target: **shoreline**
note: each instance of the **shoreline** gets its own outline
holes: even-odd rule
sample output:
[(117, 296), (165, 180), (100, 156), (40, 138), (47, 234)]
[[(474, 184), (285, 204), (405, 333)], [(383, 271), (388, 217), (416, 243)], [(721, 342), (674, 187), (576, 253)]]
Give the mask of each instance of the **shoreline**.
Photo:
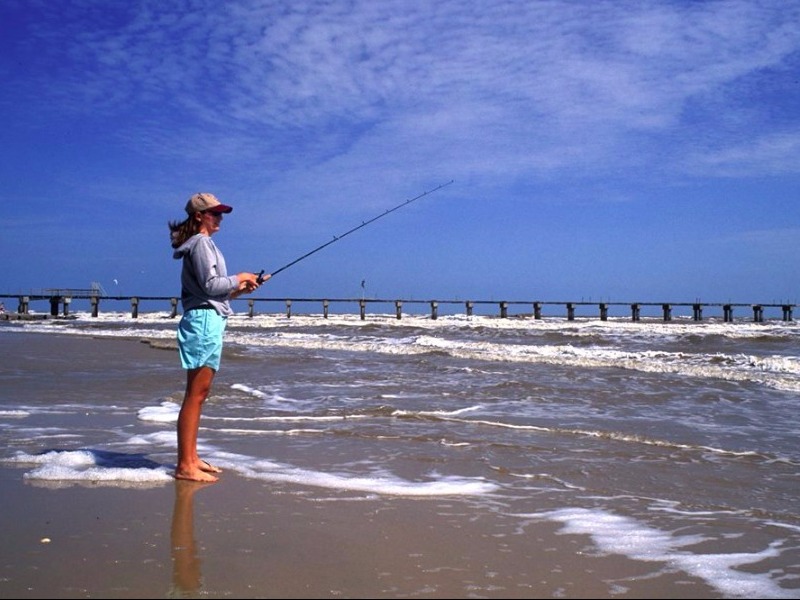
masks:
[[(739, 525), (727, 510), (713, 517), (658, 513), (666, 501), (687, 497), (663, 491), (688, 483), (680, 474), (690, 468), (699, 474), (695, 483), (735, 506), (747, 506), (749, 494), (714, 484), (718, 463), (751, 479), (755, 469), (773, 477), (795, 473), (791, 467), (729, 456), (706, 460), (704, 450), (660, 450), (617, 439), (595, 441), (556, 431), (523, 433), (515, 445), (499, 444), (502, 439), (477, 421), (451, 422), (425, 418), (431, 410), (450, 409), (451, 398), (425, 389), (415, 391), (424, 400), (417, 406), (393, 393), (415, 388), (410, 382), (388, 390), (380, 369), (419, 363), (415, 360), (384, 360), (371, 349), (357, 355), (332, 355), (335, 361), (282, 349), (271, 355), (229, 355), (207, 415), (210, 419), (201, 439), (217, 444), (208, 458), (226, 468), (218, 484), (178, 482), (163, 473), (174, 466), (174, 424), (139, 419), (141, 409), (157, 409), (162, 400), (179, 401), (185, 378), (175, 355), (136, 336), (63, 335), (56, 328), (52, 333), (8, 332), (0, 340), (10, 352), (0, 368), (6, 454), (58, 452), (71, 461), (84, 449), (103, 460), (82, 471), (54, 464), (56, 481), (26, 478), (32, 463), (0, 462), (0, 493), (5, 501), (0, 520), (5, 535), (0, 543), (0, 596), (8, 598), (144, 598), (175, 597), (234, 598), (464, 598), (645, 598), (798, 597), (791, 578), (797, 567), (790, 534), (755, 515)], [(334, 404), (319, 413), (321, 393), (346, 400), (361, 394), (370, 420), (304, 430), (294, 425), (253, 425), (247, 436), (233, 433), (241, 417), (328, 417), (340, 407)], [(408, 495), (385, 493), (387, 472), (391, 480), (419, 491), (425, 484), (455, 476), (487, 478), (501, 487), (473, 496), (462, 493)], [(372, 406), (377, 402), (412, 411), (412, 419), (389, 418)], [(155, 476), (140, 484), (137, 477), (110, 472), (131, 465)], [(358, 383), (342, 381), (342, 360), (358, 367)], [(788, 498), (776, 508), (791, 507), (792, 487), (788, 484), (768, 488)], [(460, 370), (463, 382), (484, 381), (486, 375)], [(535, 391), (542, 385), (543, 369), (531, 368)], [(473, 405), (474, 390), (452, 409)], [(373, 392), (361, 393), (369, 377), (375, 377)], [(604, 446), (610, 448), (606, 470), (600, 464)], [(585, 388), (569, 389), (566, 405)], [(244, 382), (259, 394), (231, 388)], [(637, 462), (616, 462), (616, 456), (636, 456)], [(778, 558), (771, 554), (779, 540), (785, 545)], [(349, 486), (324, 484), (340, 476)], [(673, 454), (693, 461), (675, 466)], [(318, 379), (320, 365), (330, 370), (326, 378)], [(657, 470), (664, 485), (652, 487)], [(428, 362), (413, 373), (429, 372)], [(308, 398), (304, 411), (294, 404)]]
[[(449, 500), (395, 498), (389, 503), (365, 497), (345, 497), (320, 503), (291, 486), (270, 486), (227, 473), (216, 485), (179, 481), (142, 489), (96, 486), (56, 487), (26, 485), (8, 469), (0, 469), (0, 485), (4, 500), (4, 541), (1, 547), (0, 595), (7, 598), (147, 598), (170, 597), (244, 598), (393, 598), (402, 597), (447, 598), (468, 597), (522, 598), (541, 597), (592, 598), (678, 597), (682, 585), (693, 598), (715, 598), (721, 596), (702, 584), (691, 585), (685, 574), (662, 575), (653, 581), (628, 580), (629, 589), (609, 593), (609, 582), (636, 566), (622, 556), (586, 556), (586, 541), (577, 536), (559, 536), (557, 524), (543, 522), (526, 525), (530, 545), (525, 556), (504, 556), (504, 542), (485, 539), (481, 520), (452, 522), (440, 513)], [(520, 568), (529, 569), (520, 580), (529, 583), (514, 585)]]

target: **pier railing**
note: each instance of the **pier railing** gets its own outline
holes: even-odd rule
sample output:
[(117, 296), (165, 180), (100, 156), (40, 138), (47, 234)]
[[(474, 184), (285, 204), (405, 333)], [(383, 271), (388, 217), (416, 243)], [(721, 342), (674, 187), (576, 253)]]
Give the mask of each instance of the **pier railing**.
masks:
[[(734, 310), (743, 309), (749, 310), (754, 322), (764, 322), (765, 309), (779, 309), (782, 321), (792, 321), (795, 304), (785, 303), (650, 302), (532, 301), (459, 300), (415, 300), (352, 298), (240, 298), (231, 301), (235, 309), (246, 301), (248, 317), (256, 316), (256, 304), (279, 303), (285, 308), (286, 317), (292, 317), (292, 307), (297, 304), (315, 304), (321, 308), (323, 316), (327, 319), (331, 304), (357, 305), (362, 320), (366, 318), (367, 306), (392, 305), (397, 319), (402, 319), (404, 305), (427, 305), (431, 319), (437, 319), (440, 306), (461, 306), (466, 316), (473, 316), (476, 306), (492, 305), (497, 307), (497, 315), (501, 318), (509, 318), (509, 308), (525, 306), (529, 312), (523, 313), (537, 319), (543, 319), (543, 308), (547, 306), (562, 306), (567, 320), (575, 320), (577, 308), (593, 307), (598, 318), (604, 321), (609, 318), (609, 310), (613, 307), (625, 307), (629, 312), (631, 320), (636, 322), (641, 320), (642, 309), (656, 310), (664, 322), (673, 320), (673, 310), (677, 308), (691, 308), (692, 320), (702, 322), (705, 309), (718, 309), (724, 322), (734, 322)], [(126, 302), (130, 307), (131, 317), (138, 318), (140, 304), (144, 301), (169, 303), (169, 316), (174, 319), (178, 313), (179, 298), (166, 296), (114, 296), (100, 295), (97, 290), (57, 289), (47, 289), (40, 292), (23, 295), (0, 295), (0, 299), (12, 299), (18, 302), (15, 313), (6, 306), (2, 316), (7, 319), (24, 318), (30, 314), (31, 302), (48, 301), (50, 305), (49, 317), (69, 316), (71, 302), (76, 299), (88, 300), (93, 318), (99, 315), (101, 303)]]

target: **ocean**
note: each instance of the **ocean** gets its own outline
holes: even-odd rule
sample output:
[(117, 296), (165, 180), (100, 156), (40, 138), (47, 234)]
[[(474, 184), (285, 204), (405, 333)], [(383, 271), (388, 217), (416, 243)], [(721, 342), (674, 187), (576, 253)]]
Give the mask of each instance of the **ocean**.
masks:
[[(570, 579), (596, 576), (601, 597), (800, 598), (800, 327), (795, 321), (643, 320), (515, 316), (407, 315), (392, 315), (238, 314), (229, 319), (223, 361), (201, 419), (200, 454), (227, 472), (314, 503), (360, 502), (376, 513), (400, 501), (432, 504), (443, 522), (480, 531), (464, 545), (464, 556), (482, 556), (482, 574), (452, 547), (446, 555), (419, 559), (431, 580), (412, 584), (392, 581), (370, 590), (376, 597), (435, 597), (441, 571), (462, 597), (525, 597), (526, 591), (547, 589), (550, 597), (570, 597)], [(14, 472), (28, 484), (49, 487), (118, 487), (134, 493), (173, 484), (175, 425), (185, 379), (174, 346), (177, 322), (164, 312), (76, 314), (70, 318), (1, 322), (0, 468)], [(553, 550), (535, 527), (545, 525), (573, 550), (569, 569), (554, 563), (547, 579), (534, 565)], [(60, 343), (85, 339), (86, 353)], [(600, 566), (610, 557), (618, 560), (607, 573)]]

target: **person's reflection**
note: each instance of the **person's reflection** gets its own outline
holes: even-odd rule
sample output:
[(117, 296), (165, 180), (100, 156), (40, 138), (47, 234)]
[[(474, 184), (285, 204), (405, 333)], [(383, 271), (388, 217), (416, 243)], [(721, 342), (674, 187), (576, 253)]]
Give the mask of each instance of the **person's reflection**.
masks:
[(173, 597), (191, 597), (201, 589), (201, 579), (200, 560), (197, 554), (194, 536), (193, 517), (193, 495), (208, 484), (185, 480), (175, 480), (175, 498), (171, 530), (171, 553), (173, 564)]

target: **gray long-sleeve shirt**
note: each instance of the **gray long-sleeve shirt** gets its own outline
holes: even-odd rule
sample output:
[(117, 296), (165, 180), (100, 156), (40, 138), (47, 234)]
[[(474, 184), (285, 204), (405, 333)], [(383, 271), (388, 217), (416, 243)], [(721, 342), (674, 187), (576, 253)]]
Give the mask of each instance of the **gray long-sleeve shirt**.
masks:
[(209, 236), (202, 234), (196, 234), (174, 251), (173, 258), (183, 260), (181, 279), (182, 290), (181, 295), (182, 308), (184, 312), (196, 307), (212, 305), (221, 316), (229, 316), (233, 314), (229, 301), (232, 292), (238, 288), (239, 283), (237, 275), (228, 276), (224, 257)]

